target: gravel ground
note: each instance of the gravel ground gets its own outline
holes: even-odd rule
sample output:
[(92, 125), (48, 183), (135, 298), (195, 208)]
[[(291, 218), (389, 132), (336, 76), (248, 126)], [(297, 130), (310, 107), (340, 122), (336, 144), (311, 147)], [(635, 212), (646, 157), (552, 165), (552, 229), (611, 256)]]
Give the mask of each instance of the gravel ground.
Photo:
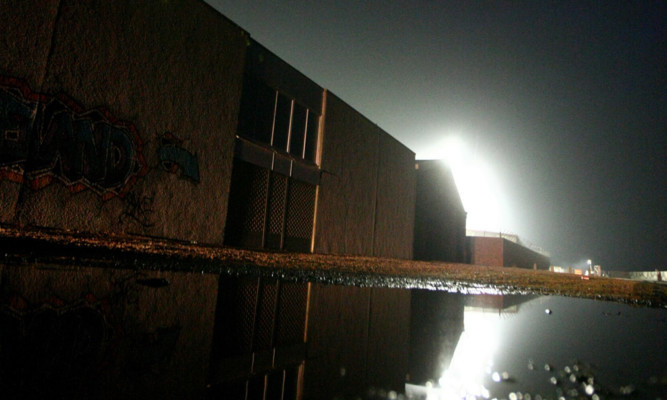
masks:
[(615, 301), (652, 307), (667, 308), (667, 285), (654, 282), (595, 277), (585, 280), (576, 275), (503, 267), (479, 266), (457, 263), (429, 262), (371, 257), (289, 253), (245, 250), (142, 237), (92, 235), (43, 229), (20, 229), (0, 226), (0, 254), (6, 266), (45, 264), (51, 265), (105, 267), (129, 269), (159, 270), (240, 275), (255, 275), (270, 276), (293, 281), (307, 281), (334, 284), (412, 288), (424, 288), (466, 293), (491, 293), (557, 295)]

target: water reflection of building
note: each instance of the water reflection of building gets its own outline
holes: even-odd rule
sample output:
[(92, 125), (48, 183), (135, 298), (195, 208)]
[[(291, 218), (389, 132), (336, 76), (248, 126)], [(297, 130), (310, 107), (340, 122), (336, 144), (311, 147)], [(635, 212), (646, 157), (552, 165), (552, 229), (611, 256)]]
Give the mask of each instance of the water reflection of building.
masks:
[(466, 297), (465, 306), (465, 311), (478, 312), (507, 313), (517, 313), (521, 304), (532, 300), (538, 296), (531, 295), (497, 295), (483, 294), (481, 295), (473, 295)]
[(273, 398), (292, 399), (301, 398), (316, 399), (337, 397), (346, 398), (363, 394), (371, 387), (400, 391), (404, 384), (407, 371), (409, 326), (410, 322), (410, 290), (288, 283), (271, 280), (248, 278), (224, 278), (221, 283), (215, 332), (211, 359), (210, 398), (261, 398), (265, 390)]
[(413, 290), (412, 299), (410, 333), (410, 383), (422, 385), (429, 381), (436, 382), (449, 365), (464, 327), (464, 296), (460, 294), (453, 294), (435, 291), (421, 290)]

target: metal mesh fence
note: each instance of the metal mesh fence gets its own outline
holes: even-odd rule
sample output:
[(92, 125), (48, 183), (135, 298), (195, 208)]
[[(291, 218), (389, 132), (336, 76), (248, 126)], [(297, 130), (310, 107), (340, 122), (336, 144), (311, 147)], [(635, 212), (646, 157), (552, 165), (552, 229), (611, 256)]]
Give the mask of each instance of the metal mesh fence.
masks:
[(277, 173), (271, 172), (271, 181), (269, 193), (268, 208), (268, 217), (266, 241), (265, 247), (275, 249), (281, 249), (283, 244), (282, 240), (284, 231), (286, 206), (286, 200), (288, 181), (287, 177)]
[(231, 186), (229, 207), (225, 235), (225, 244), (247, 247), (276, 249), (303, 252), (309, 252), (311, 243), (316, 192), (316, 186), (300, 181), (241, 160), (235, 159)]
[(230, 192), (230, 197), (227, 222), (225, 232), (225, 240), (226, 244), (254, 247), (262, 247), (265, 224), (265, 218), (267, 202), (267, 191), (269, 179), (269, 171), (265, 169), (237, 159), (234, 162)]
[(286, 250), (309, 252), (313, 226), (313, 215), (315, 203), (316, 186), (295, 180), (291, 180), (289, 189), (285, 233), (285, 246)]

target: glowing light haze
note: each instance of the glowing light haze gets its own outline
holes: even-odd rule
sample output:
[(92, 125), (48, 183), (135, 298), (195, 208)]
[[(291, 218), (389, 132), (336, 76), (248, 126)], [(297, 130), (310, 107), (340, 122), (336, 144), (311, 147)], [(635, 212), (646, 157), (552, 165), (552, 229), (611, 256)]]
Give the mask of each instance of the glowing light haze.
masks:
[(460, 134), (455, 133), (445, 136), (425, 151), (417, 154), (417, 159), (439, 159), (446, 163), (452, 171), (464, 208), (467, 212), (466, 229), (471, 230), (511, 233), (518, 232), (519, 228), (516, 222), (512, 220), (512, 211), (505, 194), (505, 188), (501, 179), (501, 171), (489, 163), (476, 149), (472, 148), (462, 139)]

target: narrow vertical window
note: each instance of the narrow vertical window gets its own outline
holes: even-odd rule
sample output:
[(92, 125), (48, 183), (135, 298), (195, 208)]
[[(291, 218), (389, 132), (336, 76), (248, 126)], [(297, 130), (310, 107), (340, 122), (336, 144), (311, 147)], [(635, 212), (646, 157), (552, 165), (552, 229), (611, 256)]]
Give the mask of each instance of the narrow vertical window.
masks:
[(304, 152), (303, 158), (308, 161), (316, 163), (317, 145), (319, 122), (319, 117), (316, 113), (311, 110), (308, 110), (307, 115), (307, 122)]
[(253, 137), (257, 140), (263, 143), (270, 144), (275, 110), (276, 96), (276, 91), (263, 83), (259, 83), (257, 89), (257, 94), (255, 111), (252, 117), (255, 122), (254, 133)]
[(289, 153), (298, 158), (303, 158), (305, 136), (306, 130), (306, 125), (307, 109), (299, 104), (295, 102), (294, 105), (292, 119), (292, 123), (290, 139)]
[(266, 144), (270, 144), (273, 125), (276, 97), (276, 91), (260, 81), (250, 78), (246, 78), (244, 82), (244, 90), (242, 99), (238, 127), (238, 133), (247, 138)]
[(283, 94), (282, 93), (278, 93), (276, 108), (272, 145), (276, 149), (285, 152), (287, 151), (292, 104), (292, 100)]

